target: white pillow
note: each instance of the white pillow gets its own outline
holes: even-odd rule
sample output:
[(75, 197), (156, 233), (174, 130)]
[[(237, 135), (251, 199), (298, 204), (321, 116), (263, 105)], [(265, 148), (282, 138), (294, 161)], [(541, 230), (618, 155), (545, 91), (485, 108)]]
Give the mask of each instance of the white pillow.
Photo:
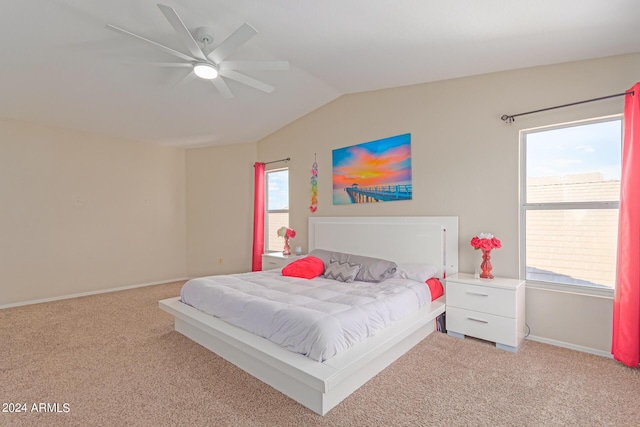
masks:
[(436, 266), (424, 264), (414, 263), (397, 263), (397, 269), (396, 276), (402, 278), (414, 280), (423, 283), (429, 279), (435, 276), (438, 270)]

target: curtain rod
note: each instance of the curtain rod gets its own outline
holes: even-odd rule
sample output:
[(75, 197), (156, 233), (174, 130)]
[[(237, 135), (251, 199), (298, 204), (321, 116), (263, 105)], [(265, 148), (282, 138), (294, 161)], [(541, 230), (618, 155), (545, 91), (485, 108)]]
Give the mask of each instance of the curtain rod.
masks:
[(526, 112), (512, 115), (502, 115), (500, 119), (508, 123), (513, 123), (516, 117), (529, 114), (541, 112), (555, 109), (567, 107), (590, 102), (598, 101), (611, 98), (631, 94), (629, 95), (634, 95), (634, 91), (628, 91), (630, 92), (625, 92), (607, 96), (591, 99), (580, 101), (562, 105), (531, 111)]
[(286, 158), (277, 160), (263, 163), (265, 165), (280, 162), (287, 162), (291, 160), (290, 157), (288, 157)]

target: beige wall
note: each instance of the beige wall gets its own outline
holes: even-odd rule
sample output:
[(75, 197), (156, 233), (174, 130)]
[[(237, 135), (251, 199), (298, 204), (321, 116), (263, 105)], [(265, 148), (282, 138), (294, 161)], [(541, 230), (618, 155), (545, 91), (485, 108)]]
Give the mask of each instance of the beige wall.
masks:
[[(492, 253), (493, 274), (509, 277), (519, 277), (518, 237), (519, 217), (518, 199), (519, 183), (519, 130), (528, 128), (621, 113), (624, 99), (619, 98), (520, 117), (511, 125), (500, 121), (501, 116), (622, 92), (632, 86), (640, 77), (640, 54), (635, 54), (588, 61), (525, 69), (343, 96), (258, 142), (258, 159), (264, 161), (290, 156), (290, 200), (291, 226), (299, 233), (292, 245), (306, 247), (310, 170), (316, 154), (319, 163), (318, 204), (317, 216), (459, 215), (460, 271), (473, 272), (481, 257), (467, 242), (479, 232), (491, 232), (502, 240), (503, 248)], [(408, 132), (412, 134), (413, 201), (333, 206), (332, 201), (331, 150)], [(532, 336), (608, 352), (610, 344), (611, 300), (528, 289), (527, 318)]]
[(171, 280), (186, 277), (185, 164), (185, 150), (154, 146), (54, 128), (0, 119), (0, 306), (120, 287)]
[(193, 149), (187, 151), (187, 186), (188, 272), (190, 276), (199, 276), (251, 271), (251, 261), (253, 209), (253, 181), (254, 173), (253, 164), (256, 160), (256, 143)]

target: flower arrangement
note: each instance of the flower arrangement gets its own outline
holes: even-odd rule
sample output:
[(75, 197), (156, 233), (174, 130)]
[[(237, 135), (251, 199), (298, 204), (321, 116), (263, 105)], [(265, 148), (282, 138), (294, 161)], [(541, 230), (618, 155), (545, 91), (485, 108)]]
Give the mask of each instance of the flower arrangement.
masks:
[(289, 255), (291, 254), (290, 250), (289, 241), (290, 238), (294, 238), (296, 235), (296, 231), (287, 227), (283, 226), (277, 230), (277, 235), (280, 237), (284, 237), (284, 241), (285, 241), (283, 253), (285, 255)]
[(470, 242), (471, 246), (475, 249), (480, 249), (485, 251), (495, 249), (501, 248), (501, 241), (489, 233), (481, 233), (478, 235), (473, 237)]
[(278, 237), (284, 237), (288, 239), (291, 238), (295, 238), (296, 234), (295, 230), (291, 229), (287, 227), (283, 226), (277, 230), (277, 233)]

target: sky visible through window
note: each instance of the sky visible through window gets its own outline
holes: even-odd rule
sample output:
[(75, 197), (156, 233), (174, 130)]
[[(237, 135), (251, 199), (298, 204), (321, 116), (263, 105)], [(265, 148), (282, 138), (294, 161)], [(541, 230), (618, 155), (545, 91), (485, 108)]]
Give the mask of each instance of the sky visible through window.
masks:
[(289, 203), (289, 192), (288, 169), (277, 171), (268, 173), (268, 191), (267, 210), (275, 210), (288, 209)]
[(593, 172), (602, 172), (605, 180), (619, 180), (621, 176), (621, 153), (622, 125), (620, 119), (608, 121), (531, 133), (527, 135), (527, 176), (532, 177), (572, 175)]

